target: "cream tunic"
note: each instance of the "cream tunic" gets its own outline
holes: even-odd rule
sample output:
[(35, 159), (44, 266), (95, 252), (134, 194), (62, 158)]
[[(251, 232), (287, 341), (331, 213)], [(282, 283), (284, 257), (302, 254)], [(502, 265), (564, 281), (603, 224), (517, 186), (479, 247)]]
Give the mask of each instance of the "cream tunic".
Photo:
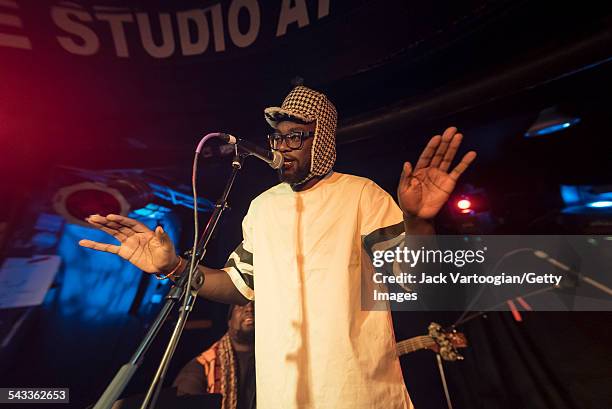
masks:
[(361, 304), (362, 275), (371, 271), (371, 263), (362, 246), (362, 238), (376, 230), (403, 222), (402, 213), (390, 195), (369, 179), (333, 172), (306, 192), (294, 192), (286, 182), (275, 186), (253, 200), (243, 222), (243, 242), (230, 257), (225, 269), (243, 295), (252, 300), (256, 293), (256, 345), (257, 407), (264, 409), (317, 408), (341, 409), (406, 408), (412, 407), (403, 379), (396, 349), (390, 311), (362, 311)]

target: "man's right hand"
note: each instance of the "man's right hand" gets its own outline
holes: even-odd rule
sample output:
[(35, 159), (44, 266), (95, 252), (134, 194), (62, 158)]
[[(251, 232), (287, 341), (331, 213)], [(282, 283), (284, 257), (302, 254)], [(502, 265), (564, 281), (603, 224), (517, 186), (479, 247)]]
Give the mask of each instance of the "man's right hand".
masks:
[[(175, 252), (174, 245), (169, 237), (160, 226), (153, 231), (138, 221), (118, 215), (112, 214), (105, 217), (98, 215), (94, 215), (87, 218), (87, 222), (117, 239), (120, 245), (95, 242), (90, 240), (80, 240), (79, 244), (84, 247), (116, 254), (129, 261), (140, 269), (148, 273), (157, 273), (166, 274), (172, 271), (179, 263), (179, 259)], [(206, 277), (206, 283), (198, 290), (201, 296), (211, 300), (226, 303), (243, 305), (249, 302), (237, 289), (228, 274), (222, 270), (209, 268), (199, 265), (199, 269)]]
[(164, 274), (173, 270), (179, 262), (173, 243), (160, 225), (153, 231), (141, 223), (133, 219), (113, 214), (105, 216), (93, 215), (87, 218), (87, 222), (112, 236), (119, 241), (120, 245), (101, 243), (89, 240), (80, 240), (79, 245), (96, 250), (117, 254), (130, 262), (140, 269), (148, 273), (160, 273)]

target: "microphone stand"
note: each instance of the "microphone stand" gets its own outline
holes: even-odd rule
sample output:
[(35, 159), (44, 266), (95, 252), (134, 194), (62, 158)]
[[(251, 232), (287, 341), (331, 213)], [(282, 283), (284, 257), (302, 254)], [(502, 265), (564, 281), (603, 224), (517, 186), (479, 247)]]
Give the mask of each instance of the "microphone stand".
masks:
[(436, 357), (438, 369), (440, 374), (440, 376), (444, 391), (448, 409), (453, 409), (453, 408), (448, 388), (444, 371), (442, 362), (441, 357), (439, 353), (436, 353)]
[[(177, 323), (153, 380), (142, 404), (141, 409), (154, 408), (165, 377), (166, 372), (183, 330), (189, 314), (195, 302), (198, 290), (204, 284), (204, 276), (198, 273), (197, 267), (205, 254), (208, 243), (215, 230), (223, 212), (227, 207), (227, 198), (230, 192), (238, 172), (242, 167), (243, 160), (245, 155), (236, 154), (232, 163), (233, 170), (222, 195), (215, 207), (197, 245), (196, 250), (194, 267), (196, 274), (192, 274), (192, 283), (187, 283), (189, 274), (183, 273), (166, 296), (166, 301), (144, 338), (129, 361), (120, 368), (111, 382), (107, 387), (92, 409), (110, 409), (121, 394), (133, 376), (144, 360), (144, 356), (158, 334), (165, 321), (176, 304), (182, 299), (186, 285), (191, 284), (187, 293), (187, 309), (181, 309)], [(183, 253), (186, 259), (191, 259), (191, 249)]]

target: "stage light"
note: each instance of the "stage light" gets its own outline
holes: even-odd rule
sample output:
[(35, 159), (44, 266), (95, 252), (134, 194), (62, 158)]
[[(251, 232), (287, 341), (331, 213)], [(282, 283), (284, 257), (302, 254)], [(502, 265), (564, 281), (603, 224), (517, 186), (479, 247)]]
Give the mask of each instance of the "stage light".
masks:
[[(460, 187), (459, 191), (447, 202), (447, 213), (445, 212), (449, 217), (447, 226), (461, 234), (481, 234), (491, 232), (498, 223), (490, 210), (488, 196), (485, 190), (474, 186), (469, 183)], [(455, 224), (452, 227), (450, 223)]]
[(597, 214), (609, 213), (612, 207), (612, 185), (561, 185), (560, 193), (566, 207), (561, 211), (566, 214)]
[(556, 107), (549, 107), (549, 108), (542, 110), (534, 122), (523, 136), (528, 137), (533, 137), (547, 135), (566, 129), (580, 122), (580, 118), (570, 116), (560, 113)]
[(612, 201), (597, 201), (586, 204), (588, 207), (597, 208), (603, 208), (612, 207)]
[(457, 202), (457, 207), (461, 210), (468, 210), (470, 209), (472, 205), (470, 200), (466, 199), (462, 199)]
[(561, 196), (566, 206), (569, 206), (581, 203), (581, 192), (579, 186), (565, 185), (561, 185), (560, 189)]
[(97, 214), (101, 215), (116, 214), (127, 216), (130, 211), (141, 208), (149, 203), (153, 197), (151, 189), (145, 184), (132, 181), (120, 180), (114, 180), (105, 184), (96, 182), (83, 182), (63, 187), (57, 191), (53, 199), (53, 205), (56, 212), (62, 216), (69, 222), (88, 226), (84, 219), (90, 215)]
[(489, 210), (489, 205), (487, 196), (483, 189), (473, 187), (468, 185), (463, 191), (449, 201), (449, 210), (454, 214), (462, 218), (466, 216), (471, 216), (488, 212)]

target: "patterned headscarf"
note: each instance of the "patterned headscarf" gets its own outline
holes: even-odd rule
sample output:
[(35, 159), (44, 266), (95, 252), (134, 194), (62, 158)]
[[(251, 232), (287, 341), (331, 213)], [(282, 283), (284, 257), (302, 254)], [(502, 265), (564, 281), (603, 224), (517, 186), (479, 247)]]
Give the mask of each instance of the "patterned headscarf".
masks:
[(325, 95), (299, 84), (287, 96), (280, 107), (267, 107), (264, 112), (266, 121), (275, 129), (278, 123), (286, 120), (302, 123), (309, 123), (316, 121), (315, 131), (311, 154), (311, 164), (309, 173), (305, 178), (294, 185), (300, 185), (316, 176), (324, 176), (332, 170), (336, 158), (335, 141), (335, 136), (337, 124), (337, 112), (335, 107)]

